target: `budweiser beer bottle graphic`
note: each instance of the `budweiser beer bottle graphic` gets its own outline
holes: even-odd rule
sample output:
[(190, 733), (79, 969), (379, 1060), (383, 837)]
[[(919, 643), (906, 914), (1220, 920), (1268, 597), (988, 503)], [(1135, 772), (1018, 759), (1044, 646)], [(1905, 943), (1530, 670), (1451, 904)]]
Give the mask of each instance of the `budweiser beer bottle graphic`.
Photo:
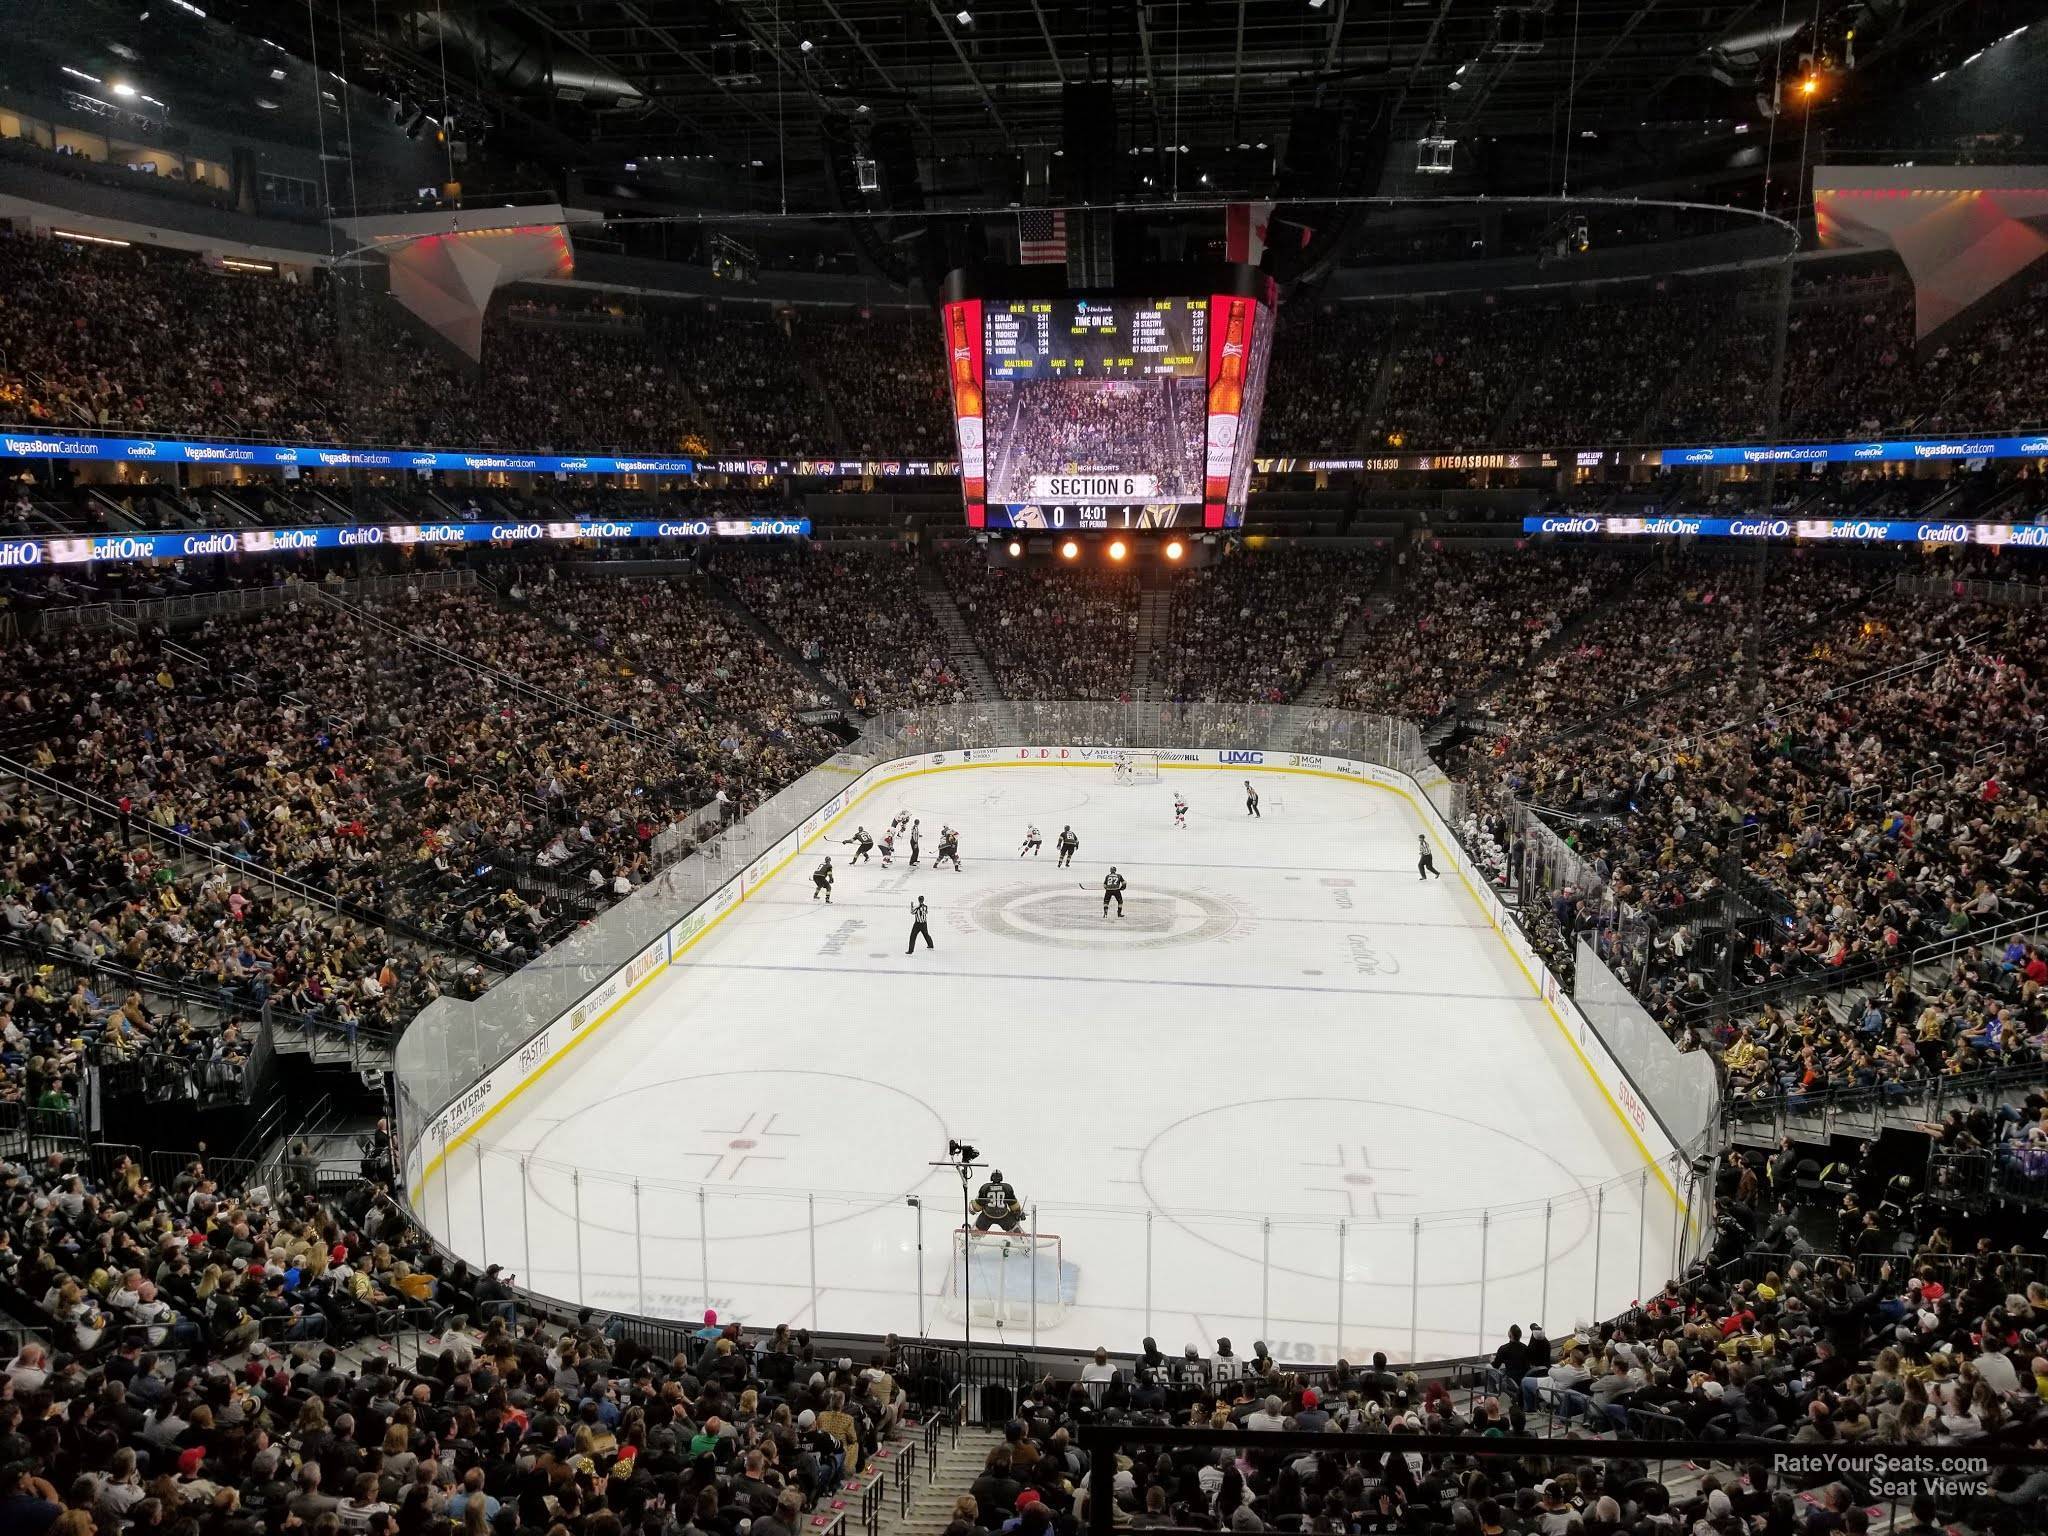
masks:
[(973, 365), (973, 351), (967, 330), (967, 306), (962, 304), (948, 305), (949, 351), (956, 416), (981, 416), (983, 407), (982, 390)]
[(1223, 340), (1221, 363), (1211, 388), (1209, 410), (1211, 415), (1237, 416), (1243, 404), (1245, 358), (1247, 349), (1246, 328), (1251, 305), (1243, 300), (1230, 300), (1228, 304), (1228, 318)]

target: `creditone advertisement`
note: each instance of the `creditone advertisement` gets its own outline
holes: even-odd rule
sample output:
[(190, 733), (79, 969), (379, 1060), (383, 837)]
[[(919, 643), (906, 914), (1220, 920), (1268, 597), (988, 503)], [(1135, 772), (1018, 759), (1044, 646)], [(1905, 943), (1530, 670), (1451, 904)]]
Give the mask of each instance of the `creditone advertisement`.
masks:
[[(0, 431), (0, 458), (240, 466), (294, 470), (321, 468), (652, 477), (961, 478), (963, 497), (971, 509), (987, 500), (982, 300), (949, 303), (945, 310), (949, 381), (960, 458), (907, 457), (610, 455), (231, 442), (51, 432), (41, 427)], [(1226, 496), (1233, 506), (1250, 471), (1259, 474), (1740, 466), (2048, 459), (2048, 433), (1828, 443), (1520, 449), (1474, 449), (1254, 456), (1271, 322), (1263, 306), (1233, 298), (1227, 303), (1252, 305), (1232, 342), (1231, 308), (1210, 331), (1211, 374), (1204, 500), (1229, 461)]]
[(702, 458), (666, 455), (572, 455), (519, 451), (420, 449), (309, 444), (247, 443), (55, 433), (35, 428), (0, 431), (0, 458), (241, 466), (288, 469), (318, 468), (487, 472), (686, 478), (706, 475), (891, 478), (957, 475), (958, 462), (928, 458)]
[(406, 1157), (411, 1199), (419, 1211), (426, 1182), (461, 1141), (671, 967), (683, 965), (689, 948), (869, 795), (900, 780), (932, 773), (1047, 766), (1110, 768), (1126, 751), (1143, 750), (1158, 760), (1162, 772), (1239, 772), (1251, 765), (1266, 773), (1294, 773), (1371, 784), (1404, 797), (1422, 821), (1448, 872), (1457, 875), (1511, 954), (1660, 1183), (1676, 1202), (1680, 1198), (1671, 1175), (1681, 1153), (1637, 1089), (1479, 872), (1420, 783), (1400, 770), (1344, 758), (1251, 748), (1166, 749), (1057, 745), (971, 748), (905, 756), (870, 768), (826, 801), (650, 945), (452, 1100), (430, 1121)]
[(0, 539), (0, 568), (117, 564), (230, 555), (273, 555), (330, 550), (479, 545), (504, 546), (543, 541), (630, 541), (635, 540), (809, 537), (812, 525), (808, 518), (676, 519), (648, 520), (583, 520), (563, 522), (463, 522), (391, 525), (322, 525), (309, 527), (169, 532), (128, 532), (72, 537)]
[(1770, 517), (1710, 517), (1679, 514), (1652, 516), (1611, 516), (1587, 514), (1524, 517), (1521, 531), (1533, 535), (1612, 537), (1689, 537), (1742, 540), (1778, 540), (1864, 544), (1974, 545), (1983, 547), (2048, 549), (2048, 524), (2004, 524), (1873, 519), (1821, 519)]

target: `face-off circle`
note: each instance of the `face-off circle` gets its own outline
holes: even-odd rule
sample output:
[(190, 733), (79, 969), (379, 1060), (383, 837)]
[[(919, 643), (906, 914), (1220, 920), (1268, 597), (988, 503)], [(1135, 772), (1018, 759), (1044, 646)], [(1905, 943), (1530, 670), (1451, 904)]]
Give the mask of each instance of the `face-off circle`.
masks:
[[(1590, 1232), (1592, 1192), (1543, 1147), (1480, 1121), (1399, 1103), (1327, 1095), (1252, 1099), (1187, 1115), (1159, 1132), (1138, 1154), (1138, 1181), (1155, 1210), (1189, 1237), (1224, 1253), (1313, 1279), (1335, 1281), (1337, 1252), (1331, 1235), (1341, 1220), (1351, 1236), (1347, 1279), (1355, 1283), (1406, 1283), (1414, 1222), (1421, 1221), (1425, 1284), (1462, 1267), (1477, 1281), (1479, 1208), (1492, 1208), (1486, 1270), (1493, 1281), (1539, 1268), (1546, 1241), (1552, 1263), (1574, 1249)], [(1255, 1210), (1263, 1199), (1280, 1234), (1269, 1255), (1259, 1221), (1223, 1219), (1211, 1213)], [(1447, 1263), (1454, 1251), (1471, 1262)], [(1547, 1235), (1543, 1206), (1552, 1203)]]
[[(632, 1182), (641, 1179), (640, 1230), (648, 1238), (696, 1237), (699, 1186), (705, 1191), (704, 1217), (712, 1234), (725, 1238), (772, 1237), (804, 1232), (808, 1221), (801, 1191), (819, 1191), (818, 1226), (896, 1204), (934, 1176), (922, 1149), (945, 1144), (948, 1128), (936, 1109), (907, 1091), (872, 1079), (815, 1071), (760, 1069), (695, 1075), (625, 1088), (551, 1125), (523, 1158), (533, 1200), (573, 1220), (579, 1198), (584, 1226), (632, 1234)], [(648, 1178), (620, 1168), (636, 1146), (661, 1146), (668, 1166), (666, 1178)], [(849, 1148), (861, 1148), (861, 1184), (894, 1192), (842, 1200), (831, 1195), (849, 1185)], [(518, 1158), (508, 1152), (487, 1154), (487, 1178), (518, 1178)], [(885, 1140), (873, 1134), (879, 1124), (897, 1130)]]
[(1218, 941), (1235, 933), (1244, 918), (1231, 904), (1205, 891), (1152, 887), (1124, 892), (1124, 917), (1104, 917), (1100, 889), (1012, 885), (988, 893), (973, 904), (968, 913), (973, 925), (991, 934), (1023, 942), (1054, 947), (1123, 951)]

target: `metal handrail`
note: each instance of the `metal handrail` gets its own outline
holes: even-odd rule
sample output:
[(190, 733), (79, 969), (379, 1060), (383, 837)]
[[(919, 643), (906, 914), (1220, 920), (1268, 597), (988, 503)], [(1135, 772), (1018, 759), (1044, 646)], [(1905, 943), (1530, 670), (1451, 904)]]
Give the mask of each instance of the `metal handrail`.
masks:
[[(230, 588), (175, 596), (85, 604), (42, 610), (41, 623), (46, 630), (90, 630), (120, 626), (132, 633), (143, 623), (169, 633), (182, 626), (223, 614), (266, 611), (298, 601), (322, 587), (295, 580), (273, 586)], [(355, 578), (342, 584), (344, 589), (360, 597), (409, 588), (432, 592), (464, 589), (474, 584), (474, 575), (465, 567), (444, 570)]]
[(2048, 1081), (2048, 1059), (1952, 1076), (1935, 1075), (1865, 1084), (1842, 1085), (1809, 1093), (1788, 1093), (1724, 1100), (1725, 1118), (1731, 1123), (1744, 1123), (1769, 1118), (1775, 1123), (1818, 1115), (1826, 1119), (1856, 1108), (1894, 1109), (1917, 1103), (1926, 1111), (1919, 1118), (1932, 1123), (1950, 1100), (1971, 1100), (2010, 1088), (2032, 1086)]
[(540, 686), (512, 672), (494, 666), (453, 647), (418, 634), (363, 607), (318, 588), (319, 599), (358, 622), (372, 626), (428, 654), (495, 682), (552, 710), (593, 719), (621, 734), (665, 752), (681, 756), (677, 742), (669, 737)]
[[(437, 934), (407, 919), (342, 900), (336, 893), (305, 883), (270, 866), (142, 817), (130, 817), (130, 825), (156, 841), (167, 845), (181, 855), (199, 858), (236, 872), (240, 877), (281, 890), (315, 906), (402, 934), (434, 950), (458, 951), (501, 974), (506, 968), (502, 960), (460, 938)], [(0, 753), (0, 774), (9, 775), (93, 813), (103, 821), (120, 821), (123, 815), (116, 804), (12, 757)]]
[(1732, 1013), (1769, 1003), (1850, 990), (1874, 978), (1901, 969), (1910, 970), (1940, 961), (1960, 952), (2019, 933), (2033, 934), (2048, 929), (2048, 909), (2031, 909), (1984, 928), (1928, 942), (1902, 956), (1865, 957), (1833, 971), (1819, 972), (1695, 1002), (1680, 1002), (1679, 1009), (1694, 1020), (1711, 1013)]

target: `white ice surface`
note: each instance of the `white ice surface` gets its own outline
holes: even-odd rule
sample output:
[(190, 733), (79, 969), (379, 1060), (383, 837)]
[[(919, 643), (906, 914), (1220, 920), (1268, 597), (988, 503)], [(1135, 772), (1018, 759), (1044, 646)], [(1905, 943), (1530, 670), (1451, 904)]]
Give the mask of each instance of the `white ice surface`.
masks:
[[(1159, 785), (1117, 786), (1100, 766), (994, 766), (912, 778), (861, 803), (834, 838), (863, 822), (876, 836), (900, 807), (923, 820), (925, 867), (846, 866), (851, 848), (819, 845), (754, 894), (666, 975), (455, 1154), (424, 1203), (430, 1222), (471, 1258), (499, 1260), (538, 1289), (609, 1308), (695, 1318), (707, 1303), (750, 1324), (958, 1335), (939, 1307), (962, 1191), (941, 1160), (949, 1137), (969, 1140), (1005, 1173), (1060, 1245), (1076, 1304), (1040, 1319), (1039, 1341), (1128, 1348), (1148, 1333), (1165, 1347), (1264, 1338), (1281, 1359), (1432, 1358), (1491, 1346), (1511, 1320), (1562, 1326), (1618, 1310), (1663, 1281), (1673, 1252), (1674, 1206), (1439, 848), (1443, 880), (1417, 880), (1418, 818), (1401, 796), (1360, 783), (1258, 773), (1264, 817), (1247, 817), (1237, 774), (1165, 768)], [(904, 954), (911, 901), (929, 898), (936, 950)], [(1099, 885), (1113, 861), (1130, 880), (1124, 919), (1102, 918)], [(964, 873), (929, 868), (943, 821), (961, 829)], [(810, 871), (828, 850), (839, 873), (831, 906), (811, 898)], [(1082, 841), (1072, 870), (1056, 869), (1053, 843), (1068, 822)], [(1017, 857), (1027, 823), (1045, 836), (1041, 857)], [(1175, 790), (1192, 804), (1186, 831), (1171, 824)], [(1028, 1317), (1005, 1335), (1029, 1343)]]

